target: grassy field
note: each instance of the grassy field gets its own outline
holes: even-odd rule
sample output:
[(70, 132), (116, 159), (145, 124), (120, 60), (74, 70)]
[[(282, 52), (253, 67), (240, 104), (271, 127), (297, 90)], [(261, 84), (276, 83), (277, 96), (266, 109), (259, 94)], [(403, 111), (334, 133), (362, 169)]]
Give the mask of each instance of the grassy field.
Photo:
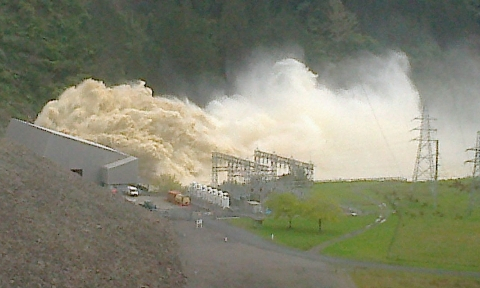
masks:
[[(471, 203), (469, 185), (466, 180), (460, 181), (440, 181), (434, 188), (428, 183), (396, 183), (389, 185), (381, 182), (378, 187), (372, 186), (367, 189), (375, 193), (378, 200), (384, 200), (389, 208), (396, 213), (390, 215), (386, 222), (357, 236), (338, 243), (326, 248), (323, 252), (328, 255), (358, 259), (406, 265), (457, 270), (480, 271), (480, 255), (475, 251), (480, 251), (480, 207), (474, 204), (470, 212)], [(321, 185), (315, 189), (321, 190)]]
[[(248, 219), (238, 219), (233, 222), (266, 238), (273, 234), (277, 243), (306, 250), (327, 241), (337, 239), (341, 236), (375, 222), (379, 215), (385, 215), (386, 221), (350, 238), (335, 242), (322, 249), (323, 254), (338, 257), (416, 267), (435, 268), (460, 271), (471, 271), (480, 272), (480, 203), (479, 192), (471, 193), (471, 184), (468, 179), (441, 181), (435, 184), (427, 183), (388, 182), (356, 182), (316, 183), (313, 187), (311, 193), (318, 193), (339, 203), (345, 212), (337, 222), (325, 222), (323, 231), (319, 234), (316, 222), (298, 218), (293, 219), (293, 229), (287, 229), (287, 221), (283, 219), (266, 219), (261, 226)], [(352, 276), (359, 287), (476, 287), (480, 287), (479, 279), (461, 278), (450, 276), (427, 275), (404, 272), (377, 271), (365, 270), (355, 272)], [(357, 217), (346, 216), (349, 209), (359, 212)]]
[(476, 278), (434, 275), (420, 273), (402, 272), (397, 272), (381, 270), (362, 269), (358, 269), (350, 274), (358, 288), (403, 288), (407, 287), (412, 288), (432, 288), (447, 287), (476, 288), (480, 287), (480, 279)]
[(251, 231), (265, 238), (271, 239), (271, 235), (274, 234), (274, 242), (279, 244), (296, 248), (303, 250), (307, 250), (326, 241), (339, 237), (346, 233), (360, 229), (373, 222), (375, 217), (372, 214), (364, 217), (340, 217), (339, 221), (335, 222), (325, 222), (322, 233), (318, 233), (318, 226), (317, 222), (296, 217), (293, 221), (293, 229), (287, 229), (288, 221), (284, 219), (277, 220), (270, 218), (265, 219), (262, 226), (258, 224), (249, 218), (230, 219), (231, 223)]
[[(345, 234), (364, 228), (368, 225), (374, 223), (380, 214), (385, 213), (386, 208), (378, 205), (382, 203), (377, 194), (370, 189), (372, 183), (362, 182), (357, 184), (349, 183), (324, 183), (315, 185), (311, 193), (321, 193), (327, 198), (340, 204), (346, 213), (339, 215), (338, 220), (333, 222), (325, 221), (322, 225), (322, 232), (318, 233), (318, 222), (298, 217), (293, 220), (292, 225), (292, 229), (288, 229), (288, 221), (285, 219), (280, 219), (266, 218), (262, 225), (248, 218), (231, 219), (231, 223), (253, 232), (266, 238), (270, 238), (272, 233), (276, 243), (296, 248), (303, 250), (307, 250), (325, 242), (340, 237)], [(348, 213), (349, 209), (360, 212), (358, 217), (353, 217)]]

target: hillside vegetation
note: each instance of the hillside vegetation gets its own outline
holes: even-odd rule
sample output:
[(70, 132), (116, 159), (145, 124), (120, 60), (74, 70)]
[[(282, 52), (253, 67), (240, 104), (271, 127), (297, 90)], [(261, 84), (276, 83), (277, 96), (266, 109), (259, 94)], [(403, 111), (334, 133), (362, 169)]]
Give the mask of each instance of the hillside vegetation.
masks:
[(476, 39), (479, 34), (479, 2), (474, 0), (430, 0), (413, 2), (402, 0), (382, 1), (325, 0), (317, 1), (312, 0), (258, 1), (248, 0), (164, 1), (142, 0), (62, 0), (58, 1), (27, 0), (23, 1), (2, 1), (0, 8), (0, 123), (4, 124), (12, 116), (32, 121), (48, 100), (56, 98), (64, 88), (79, 83), (83, 78), (92, 77), (113, 84), (142, 78), (158, 93), (188, 93), (193, 101), (201, 105), (209, 101), (208, 91), (203, 91), (201, 87), (212, 85), (228, 89), (232, 84), (232, 70), (257, 48), (263, 48), (267, 51), (295, 46), (303, 47), (307, 65), (337, 62), (362, 51), (379, 52), (387, 48), (401, 49), (407, 53), (412, 61), (416, 79), (421, 79), (422, 71), (428, 69), (427, 63), (440, 56), (451, 43), (467, 41), (476, 50)]
[(0, 184), (2, 188), (0, 197), (0, 287), (184, 287), (186, 278), (182, 275), (175, 236), (173, 229), (168, 221), (134, 205), (125, 202), (120, 195), (112, 195), (109, 190), (83, 181), (77, 174), (64, 170), (53, 163), (30, 152), (4, 139), (0, 139)]

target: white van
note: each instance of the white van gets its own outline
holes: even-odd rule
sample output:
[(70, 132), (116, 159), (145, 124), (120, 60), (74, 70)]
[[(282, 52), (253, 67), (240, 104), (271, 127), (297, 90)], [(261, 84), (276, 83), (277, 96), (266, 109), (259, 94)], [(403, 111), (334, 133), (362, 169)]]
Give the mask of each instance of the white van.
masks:
[(130, 196), (139, 196), (139, 193), (137, 188), (133, 186), (128, 186), (127, 189), (127, 195)]

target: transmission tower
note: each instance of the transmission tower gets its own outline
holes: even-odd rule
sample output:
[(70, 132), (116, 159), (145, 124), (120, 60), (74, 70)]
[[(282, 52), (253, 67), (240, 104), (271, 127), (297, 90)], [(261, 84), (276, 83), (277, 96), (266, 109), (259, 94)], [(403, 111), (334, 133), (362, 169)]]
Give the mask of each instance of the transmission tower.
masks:
[[(421, 117), (418, 117), (413, 120), (420, 120), (420, 126), (414, 130), (420, 130), (420, 137), (413, 139), (418, 142), (418, 146), (417, 153), (416, 162), (413, 175), (413, 182), (422, 181), (430, 181), (437, 180), (438, 172), (437, 174), (438, 166), (438, 140), (433, 139), (432, 135), (436, 130), (431, 127), (431, 121), (436, 119), (429, 117), (427, 108), (424, 105)], [(436, 151), (434, 156), (433, 150), (432, 143), (436, 143)]]
[(475, 154), (474, 159), (468, 160), (465, 162), (469, 162), (474, 164), (473, 169), (472, 177), (475, 179), (480, 176), (480, 131), (477, 131), (477, 136), (476, 145), (474, 148), (470, 148), (466, 150), (469, 151), (475, 151)]
[(476, 147), (467, 149), (467, 151), (474, 151), (475, 153), (474, 159), (468, 160), (466, 162), (474, 163), (473, 164), (472, 183), (470, 193), (470, 199), (469, 204), (468, 211), (470, 214), (472, 210), (474, 205), (475, 199), (475, 191), (477, 190), (480, 183), (480, 131), (477, 131)]

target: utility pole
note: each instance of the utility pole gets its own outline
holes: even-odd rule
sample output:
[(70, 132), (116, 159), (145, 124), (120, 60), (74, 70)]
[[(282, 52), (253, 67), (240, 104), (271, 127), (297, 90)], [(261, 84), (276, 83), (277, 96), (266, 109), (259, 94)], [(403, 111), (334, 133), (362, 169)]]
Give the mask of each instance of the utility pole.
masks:
[[(429, 117), (427, 108), (424, 105), (422, 113), (422, 116), (414, 119), (420, 121), (420, 126), (413, 130), (420, 130), (420, 136), (412, 140), (418, 141), (418, 145), (416, 161), (413, 176), (412, 178), (413, 182), (422, 181), (433, 181), (437, 179), (438, 175), (437, 168), (438, 170), (438, 140), (434, 140), (432, 136), (433, 132), (436, 132), (436, 129), (431, 128), (431, 121), (436, 119)], [(432, 149), (432, 142), (436, 142), (436, 156), (434, 157)]]
[(467, 149), (467, 151), (475, 151), (475, 154), (474, 159), (468, 160), (464, 162), (469, 162), (474, 164), (473, 168), (472, 179), (472, 183), (470, 193), (470, 198), (468, 211), (469, 215), (472, 212), (475, 200), (475, 192), (479, 183), (480, 183), (480, 131), (477, 131), (476, 147)]

